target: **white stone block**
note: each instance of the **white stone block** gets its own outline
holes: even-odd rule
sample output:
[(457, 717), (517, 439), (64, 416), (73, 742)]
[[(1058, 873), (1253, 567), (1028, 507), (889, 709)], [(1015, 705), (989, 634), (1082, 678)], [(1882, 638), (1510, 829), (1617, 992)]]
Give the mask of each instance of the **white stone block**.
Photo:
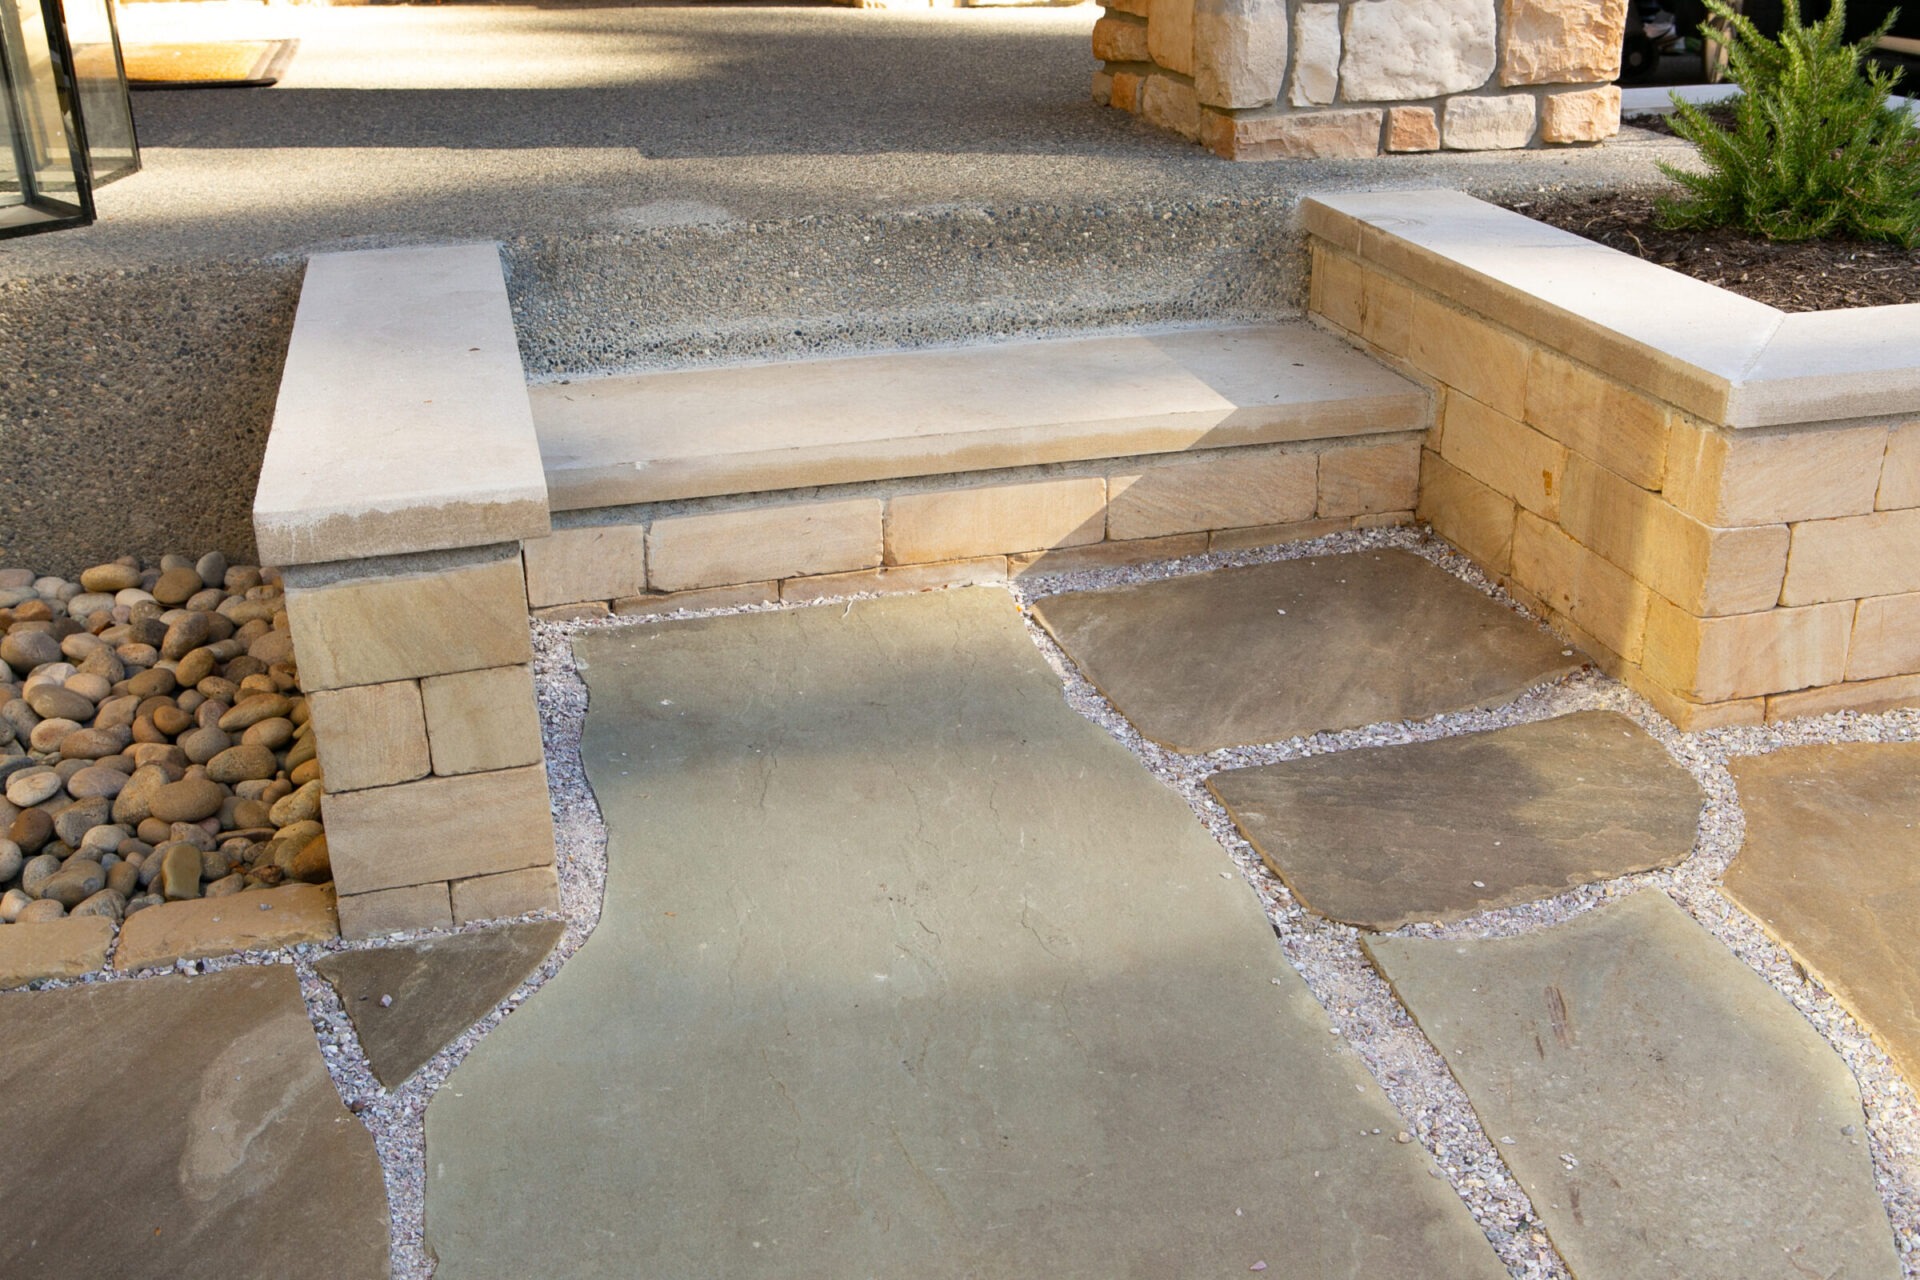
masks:
[(1340, 76), (1342, 98), (1355, 102), (1410, 100), (1463, 92), (1487, 83), (1496, 65), (1494, 0), (1358, 0), (1347, 8)]

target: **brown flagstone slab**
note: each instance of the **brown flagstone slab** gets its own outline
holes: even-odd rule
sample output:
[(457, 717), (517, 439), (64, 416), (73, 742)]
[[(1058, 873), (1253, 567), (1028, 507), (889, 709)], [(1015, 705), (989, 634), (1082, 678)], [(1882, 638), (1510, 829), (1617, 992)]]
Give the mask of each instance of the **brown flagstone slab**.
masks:
[(1875, 1184), (1858, 1090), (1844, 1063), (1790, 1004), (1661, 893), (1645, 890), (1540, 933), (1491, 941), (1363, 937), (1363, 944), (1448, 1063), (1573, 1273), (1583, 1280), (1800, 1280), (1808, 1276), (1893, 1280), (1902, 1274), (1890, 1225)]
[(290, 883), (266, 890), (153, 905), (125, 919), (114, 955), (114, 968), (124, 971), (257, 949), (269, 949), (336, 938), (340, 935), (333, 887)]
[(1309, 909), (1347, 923), (1386, 930), (1419, 920), (1448, 920), (1683, 860), (1693, 845), (1702, 795), (1696, 783), (1653, 739), (1623, 715), (1596, 711), (1448, 739), (1335, 753), (1217, 774), (1207, 784), (1263, 858)]
[(1920, 743), (1858, 744), (1802, 746), (1729, 764), (1746, 817), (1745, 843), (1726, 873), (1724, 889), (1864, 1024), (1910, 1081), (1920, 1087)]
[(551, 950), (565, 929), (561, 921), (537, 921), (374, 949), (342, 952), (316, 962), (313, 968), (337, 990), (378, 1079), (388, 1089), (394, 1088), (513, 991)]
[(1197, 752), (1504, 703), (1538, 682), (1578, 669), (1582, 662), (1546, 631), (1424, 560), (1402, 550), (1385, 550), (1282, 561), (1096, 591), (1049, 596), (1035, 603), (1033, 612), (1089, 679), (1147, 738), (1176, 751)]
[(82, 916), (26, 924), (0, 925), (0, 989), (21, 986), (38, 979), (74, 977), (104, 967), (113, 932), (112, 923), (104, 917)]
[(370, 1134), (343, 1105), (324, 1067), (292, 966), (275, 965), (0, 996), (0, 1188), (0, 1274), (11, 1280), (70, 1280), (75, 1277), (263, 1277), (338, 1280), (388, 1275), (389, 1226), (383, 1177)]

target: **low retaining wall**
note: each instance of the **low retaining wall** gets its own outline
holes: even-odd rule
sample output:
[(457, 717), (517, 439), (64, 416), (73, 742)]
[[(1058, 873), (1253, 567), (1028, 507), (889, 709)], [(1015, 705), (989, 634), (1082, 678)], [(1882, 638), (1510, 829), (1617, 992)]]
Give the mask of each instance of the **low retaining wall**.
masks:
[(1872, 710), (1920, 703), (1920, 305), (1789, 315), (1452, 191), (1309, 197), (1302, 207), (1312, 255), (1311, 314), (1437, 391), (1440, 409), (1423, 460), (1419, 515), (1685, 729), (1746, 724), (1845, 709)]
[(1618, 74), (1627, 0), (1118, 0), (1109, 0), (1093, 34), (1093, 53), (1103, 64), (1093, 77), (1093, 97), (1236, 159), (1373, 156), (1385, 152), (1508, 149), (1599, 141), (1619, 131), (1620, 90), (1610, 83)]

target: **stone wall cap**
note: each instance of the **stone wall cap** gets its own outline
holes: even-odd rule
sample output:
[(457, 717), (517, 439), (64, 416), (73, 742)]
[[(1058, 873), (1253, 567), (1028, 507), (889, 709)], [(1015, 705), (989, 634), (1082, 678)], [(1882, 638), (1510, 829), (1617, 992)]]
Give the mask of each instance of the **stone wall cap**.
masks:
[(1440, 293), (1716, 423), (1742, 428), (1912, 412), (1920, 403), (1920, 304), (1790, 314), (1450, 189), (1313, 194), (1303, 198), (1301, 216), (1308, 232)]
[(291, 565), (517, 541), (550, 531), (545, 484), (498, 248), (490, 243), (316, 254), (308, 265), (254, 505), (255, 534), (265, 563)]

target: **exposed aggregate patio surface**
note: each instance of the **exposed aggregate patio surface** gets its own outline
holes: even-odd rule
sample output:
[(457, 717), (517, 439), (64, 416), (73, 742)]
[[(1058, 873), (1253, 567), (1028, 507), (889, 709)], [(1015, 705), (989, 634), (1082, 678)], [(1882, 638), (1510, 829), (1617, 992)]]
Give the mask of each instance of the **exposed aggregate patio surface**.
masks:
[[(1433, 1175), (1454, 1189), (1511, 1275), (1525, 1277), (1570, 1275), (1547, 1236), (1548, 1220), (1536, 1211), (1444, 1063), (1364, 955), (1360, 932), (1304, 911), (1263, 864), (1204, 786), (1208, 776), (1227, 769), (1477, 732), (1588, 710), (1614, 711), (1634, 719), (1699, 783), (1707, 798), (1693, 855), (1676, 868), (1632, 874), (1447, 925), (1413, 924), (1390, 936), (1457, 940), (1530, 935), (1638, 889), (1661, 889), (1751, 970), (1760, 975), (1841, 1055), (1860, 1089), (1875, 1183), (1892, 1224), (1903, 1276), (1920, 1276), (1920, 1115), (1911, 1086), (1855, 1020), (1748, 917), (1731, 906), (1717, 885), (1742, 838), (1744, 820), (1727, 765), (1809, 743), (1920, 742), (1920, 712), (1833, 716), (1760, 728), (1680, 734), (1620, 685), (1590, 670), (1532, 690), (1503, 707), (1184, 756), (1148, 743), (1088, 685), (1036, 623), (1027, 632), (1064, 682), (1068, 704), (1132, 751), (1149, 772), (1176, 790), (1229, 855), (1218, 876), (1231, 883), (1236, 869), (1260, 899), (1286, 960), (1306, 981), (1334, 1036), (1351, 1046), (1398, 1113), (1408, 1143), (1429, 1156)], [(371, 1129), (387, 1176), (394, 1274), (414, 1278), (433, 1270), (420, 1236), (426, 1169), (422, 1123), (427, 1104), (474, 1045), (551, 978), (596, 927), (606, 866), (603, 826), (581, 768), (579, 746), (587, 699), (571, 653), (575, 637), (635, 623), (536, 624), (536, 665), (557, 817), (565, 937), (513, 994), (390, 1093), (373, 1076), (338, 995), (311, 968), (326, 953), (387, 947), (393, 940), (315, 945), (181, 965), (204, 972), (290, 962), (300, 975), (310, 1017), (340, 1095)], [(1347, 551), (1408, 550), (1498, 598), (1468, 562), (1411, 530), (1377, 530), (1289, 546), (1019, 582), (1013, 592), (1021, 602), (1063, 590), (1107, 587), (1237, 565)], [(52, 990), (152, 979), (117, 976), (46, 984)], [(1239, 1104), (1252, 1116), (1271, 1102), (1250, 1096)], [(715, 612), (785, 612), (780, 605)], [(1267, 1259), (1271, 1271), (1286, 1275), (1283, 1259)], [(46, 991), (12, 997), (40, 1001)]]

